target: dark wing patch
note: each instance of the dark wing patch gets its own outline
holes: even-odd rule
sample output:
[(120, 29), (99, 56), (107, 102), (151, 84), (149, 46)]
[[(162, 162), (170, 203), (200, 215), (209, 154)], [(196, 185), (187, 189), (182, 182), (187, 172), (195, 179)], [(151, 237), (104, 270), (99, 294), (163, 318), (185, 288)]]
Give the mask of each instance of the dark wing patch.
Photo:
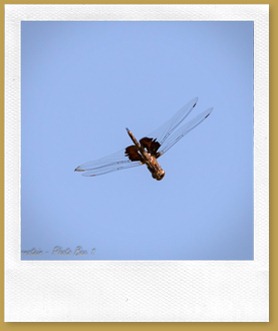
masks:
[(125, 153), (131, 161), (139, 161), (143, 162), (142, 156), (138, 153), (137, 147), (134, 145), (130, 145), (132, 146), (128, 146), (125, 150)]
[(156, 157), (158, 157), (161, 155), (157, 152), (159, 148), (161, 146), (159, 142), (155, 139), (146, 137), (143, 137), (140, 141), (141, 146), (147, 149), (148, 152), (152, 155)]

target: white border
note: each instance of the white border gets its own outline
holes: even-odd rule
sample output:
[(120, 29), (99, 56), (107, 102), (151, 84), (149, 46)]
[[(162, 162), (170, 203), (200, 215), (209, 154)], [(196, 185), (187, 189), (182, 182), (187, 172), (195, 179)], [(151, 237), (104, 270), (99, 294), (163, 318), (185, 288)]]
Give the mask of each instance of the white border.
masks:
[[(100, 321), (151, 322), (203, 322), (207, 321), (260, 322), (268, 321), (268, 280), (269, 276), (268, 263), (268, 159), (268, 121), (269, 93), (268, 52), (269, 48), (268, 31), (269, 5), (5, 5), (5, 214), (5, 322), (12, 322), (67, 322), (96, 322)], [(255, 260), (247, 262), (231, 261), (115, 261), (28, 262), (20, 260), (20, 25), (22, 20), (250, 20), (254, 21), (255, 41), (255, 118), (254, 122), (255, 186), (254, 196), (255, 206)]]

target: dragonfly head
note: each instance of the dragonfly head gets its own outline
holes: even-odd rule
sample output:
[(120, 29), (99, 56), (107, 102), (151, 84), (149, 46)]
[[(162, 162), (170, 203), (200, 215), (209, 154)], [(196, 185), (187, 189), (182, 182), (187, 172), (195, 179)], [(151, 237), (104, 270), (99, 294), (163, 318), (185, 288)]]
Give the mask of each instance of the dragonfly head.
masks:
[(157, 170), (159, 171), (152, 172), (152, 177), (156, 179), (156, 180), (160, 180), (163, 179), (164, 175), (165, 175), (165, 171), (162, 169)]

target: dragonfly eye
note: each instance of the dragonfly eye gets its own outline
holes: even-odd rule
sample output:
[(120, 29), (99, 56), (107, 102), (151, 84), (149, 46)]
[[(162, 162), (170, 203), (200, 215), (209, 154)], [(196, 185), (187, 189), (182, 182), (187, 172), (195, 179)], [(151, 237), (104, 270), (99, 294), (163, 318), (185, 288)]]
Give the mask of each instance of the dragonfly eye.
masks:
[(163, 179), (164, 175), (165, 177), (165, 171), (163, 170), (160, 171), (155, 173), (152, 173), (152, 177), (156, 179), (156, 180), (160, 180)]

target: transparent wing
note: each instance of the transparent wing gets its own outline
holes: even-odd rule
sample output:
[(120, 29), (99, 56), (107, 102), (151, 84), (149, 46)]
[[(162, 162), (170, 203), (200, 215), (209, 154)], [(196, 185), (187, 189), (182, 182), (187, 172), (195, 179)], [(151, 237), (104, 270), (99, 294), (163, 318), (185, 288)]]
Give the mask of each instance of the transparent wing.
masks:
[(190, 101), (185, 105), (169, 120), (157, 129), (151, 133), (148, 137), (156, 138), (156, 140), (160, 143), (161, 147), (164, 143), (181, 122), (185, 120), (186, 116), (187, 117), (197, 104), (198, 98), (196, 97)]
[(205, 111), (201, 113), (194, 118), (178, 129), (173, 133), (172, 134), (167, 136), (167, 140), (166, 138), (158, 150), (159, 154), (162, 155), (181, 139), (184, 136), (196, 127), (206, 119), (211, 113), (213, 109), (214, 108), (210, 108)]
[(107, 156), (94, 161), (90, 161), (80, 165), (74, 170), (78, 172), (82, 172), (82, 175), (87, 177), (100, 175), (119, 170), (121, 170), (142, 165), (141, 161), (130, 161), (125, 155), (125, 149), (122, 150)]
[[(163, 125), (149, 135), (153, 140), (159, 142), (158, 148), (155, 143), (154, 152), (158, 152), (158, 156), (163, 154), (182, 138), (186, 134), (197, 126), (209, 116), (213, 108), (211, 108), (201, 113), (181, 127), (175, 131), (174, 131), (187, 117), (196, 105), (198, 98), (194, 98), (184, 106), (169, 120)], [(126, 169), (142, 165), (141, 161), (131, 161), (125, 154), (125, 148), (115, 153), (97, 160), (84, 163), (77, 167), (74, 171), (81, 172), (83, 176), (95, 176), (105, 174), (113, 171)]]

